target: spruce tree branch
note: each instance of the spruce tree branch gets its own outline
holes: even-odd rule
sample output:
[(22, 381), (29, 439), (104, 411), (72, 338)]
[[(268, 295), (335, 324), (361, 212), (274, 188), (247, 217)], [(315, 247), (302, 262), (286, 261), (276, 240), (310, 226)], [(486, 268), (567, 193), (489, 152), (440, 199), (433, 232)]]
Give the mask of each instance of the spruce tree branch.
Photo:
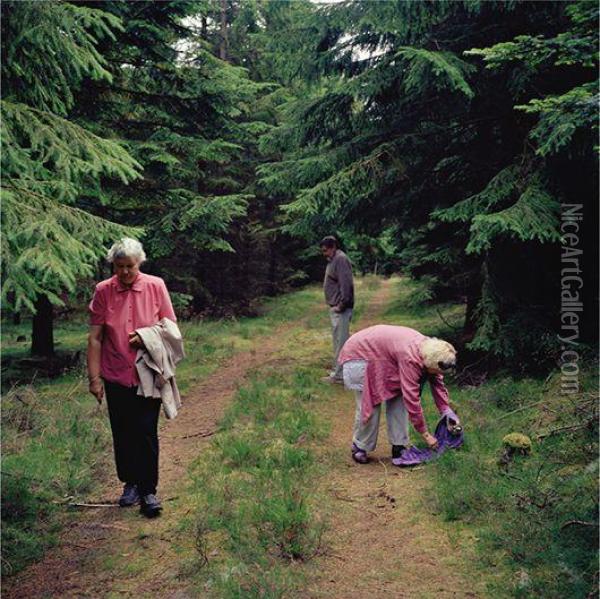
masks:
[(186, 101), (197, 101), (199, 97), (183, 96), (175, 94), (169, 94), (146, 91), (147, 90), (138, 90), (115, 85), (111, 85), (104, 88), (109, 91), (119, 91), (125, 93), (142, 97)]

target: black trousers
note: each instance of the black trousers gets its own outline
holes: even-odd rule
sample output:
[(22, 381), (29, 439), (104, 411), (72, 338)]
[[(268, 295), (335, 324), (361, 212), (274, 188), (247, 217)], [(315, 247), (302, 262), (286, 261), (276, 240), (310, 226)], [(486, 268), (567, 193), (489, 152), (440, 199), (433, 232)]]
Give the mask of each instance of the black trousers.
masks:
[(116, 468), (119, 479), (124, 483), (136, 484), (141, 495), (155, 494), (158, 481), (159, 444), (157, 430), (158, 420), (161, 403), (160, 399), (148, 398), (137, 396), (137, 387), (126, 387), (116, 383), (105, 382), (105, 388), (113, 439)]

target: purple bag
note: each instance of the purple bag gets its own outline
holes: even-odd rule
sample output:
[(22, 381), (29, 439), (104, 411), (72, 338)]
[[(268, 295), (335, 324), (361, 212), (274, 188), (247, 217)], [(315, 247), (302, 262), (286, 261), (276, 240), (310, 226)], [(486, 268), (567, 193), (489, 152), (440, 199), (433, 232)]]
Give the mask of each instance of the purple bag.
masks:
[(438, 421), (435, 431), (435, 436), (438, 441), (438, 449), (434, 450), (429, 448), (421, 449), (413, 446), (403, 451), (401, 457), (392, 459), (393, 465), (402, 467), (418, 465), (436, 459), (448, 449), (456, 449), (464, 444), (464, 434), (461, 426), (454, 426), (452, 415), (445, 415)]

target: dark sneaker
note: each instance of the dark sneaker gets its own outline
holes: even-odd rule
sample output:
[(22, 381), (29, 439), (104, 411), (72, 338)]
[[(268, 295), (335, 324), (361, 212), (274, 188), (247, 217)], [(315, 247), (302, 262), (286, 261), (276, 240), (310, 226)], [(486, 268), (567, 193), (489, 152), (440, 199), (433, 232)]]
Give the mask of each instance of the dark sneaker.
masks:
[(405, 446), (401, 445), (393, 445), (392, 448), (392, 464), (395, 465), (401, 465), (398, 463), (402, 456), (402, 454), (406, 448)]
[(352, 459), (356, 462), (362, 464), (366, 464), (369, 460), (366, 451), (362, 450), (356, 446), (353, 442), (351, 449)]
[(152, 494), (142, 495), (140, 505), (140, 510), (145, 516), (149, 518), (153, 518), (159, 515), (162, 509), (161, 504), (156, 495)]
[(140, 498), (137, 487), (135, 484), (126, 483), (124, 487), (122, 494), (119, 500), (119, 505), (122, 507), (129, 507), (135, 505), (140, 502)]

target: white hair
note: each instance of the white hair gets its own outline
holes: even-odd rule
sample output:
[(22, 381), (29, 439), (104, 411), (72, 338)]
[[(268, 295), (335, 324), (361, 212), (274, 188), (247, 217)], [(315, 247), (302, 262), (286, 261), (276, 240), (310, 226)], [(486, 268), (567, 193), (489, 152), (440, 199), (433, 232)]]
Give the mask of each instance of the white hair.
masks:
[(432, 337), (424, 340), (419, 348), (426, 368), (430, 368), (442, 371), (448, 370), (456, 366), (456, 350), (450, 343), (436, 338)]
[(106, 258), (109, 263), (113, 263), (115, 259), (124, 258), (126, 257), (133, 258), (140, 264), (147, 260), (142, 244), (138, 241), (132, 238), (125, 237), (114, 243), (108, 252)]

